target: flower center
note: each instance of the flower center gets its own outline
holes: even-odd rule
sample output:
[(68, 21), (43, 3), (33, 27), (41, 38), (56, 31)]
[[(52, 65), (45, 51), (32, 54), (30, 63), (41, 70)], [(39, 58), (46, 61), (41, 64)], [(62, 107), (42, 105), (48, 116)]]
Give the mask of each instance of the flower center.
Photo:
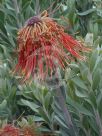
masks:
[(35, 16), (29, 19), (27, 24), (28, 26), (33, 25), (36, 23), (41, 22), (41, 19), (39, 17)]

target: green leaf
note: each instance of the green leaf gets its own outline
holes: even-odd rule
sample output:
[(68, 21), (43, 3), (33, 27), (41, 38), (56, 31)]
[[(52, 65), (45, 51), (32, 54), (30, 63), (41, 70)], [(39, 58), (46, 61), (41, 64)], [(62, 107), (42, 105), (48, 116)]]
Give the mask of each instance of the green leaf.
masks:
[(87, 90), (87, 88), (83, 81), (84, 80), (82, 80), (78, 77), (76, 77), (70, 80), (74, 82), (73, 83), (77, 85), (79, 87), (83, 89)]
[(38, 116), (34, 116), (34, 121), (37, 122), (43, 122), (45, 120), (43, 118)]
[(90, 111), (85, 108), (82, 104), (80, 104), (73, 100), (69, 97), (67, 97), (67, 103), (74, 107), (78, 112), (85, 115), (90, 116), (92, 117), (93, 115)]
[(51, 92), (48, 92), (44, 97), (44, 104), (47, 110), (49, 110), (51, 107), (50, 106), (52, 103), (53, 98), (52, 97)]
[(22, 3), (22, 8), (21, 13), (24, 13), (29, 5), (31, 4), (31, 0), (25, 0), (27, 1)]
[(56, 121), (63, 127), (67, 129), (69, 128), (66, 126), (65, 122), (63, 122), (63, 120), (57, 116), (55, 116)]
[(100, 70), (98, 69), (97, 68), (94, 72), (93, 77), (93, 81), (92, 88), (93, 90), (97, 89), (98, 85), (99, 87), (100, 79)]
[(77, 14), (81, 16), (85, 16), (96, 11), (96, 8), (92, 8), (94, 9), (89, 9), (84, 12), (79, 13), (81, 12), (77, 12)]
[(70, 64), (69, 65), (69, 66), (73, 71), (78, 72), (79, 72), (79, 66), (76, 64), (72, 64), (74, 63)]
[(97, 60), (98, 54), (99, 53), (95, 50), (92, 54), (90, 58), (89, 64), (90, 62), (90, 71), (92, 72), (93, 71)]
[(48, 114), (45, 110), (45, 108), (44, 110), (41, 106), (39, 109), (39, 113), (40, 115), (49, 126), (50, 124), (50, 119)]
[(4, 99), (0, 105), (0, 110), (4, 109), (7, 105), (7, 101)]
[(88, 97), (88, 93), (84, 90), (80, 90), (76, 88), (75, 89), (75, 93), (78, 97), (83, 98)]
[(91, 91), (89, 95), (89, 99), (88, 100), (92, 106), (92, 107), (96, 109), (97, 107), (96, 96), (94, 91)]
[(18, 104), (30, 107), (34, 112), (38, 112), (38, 108), (41, 106), (35, 104), (35, 103), (27, 100), (21, 99), (18, 103)]

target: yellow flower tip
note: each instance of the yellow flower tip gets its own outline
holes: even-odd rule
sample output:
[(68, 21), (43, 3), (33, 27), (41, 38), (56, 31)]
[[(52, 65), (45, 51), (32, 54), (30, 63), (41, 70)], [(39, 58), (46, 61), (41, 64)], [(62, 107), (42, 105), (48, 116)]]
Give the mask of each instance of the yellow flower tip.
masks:
[(44, 10), (41, 14), (40, 16), (43, 17), (48, 17), (48, 13), (47, 10)]

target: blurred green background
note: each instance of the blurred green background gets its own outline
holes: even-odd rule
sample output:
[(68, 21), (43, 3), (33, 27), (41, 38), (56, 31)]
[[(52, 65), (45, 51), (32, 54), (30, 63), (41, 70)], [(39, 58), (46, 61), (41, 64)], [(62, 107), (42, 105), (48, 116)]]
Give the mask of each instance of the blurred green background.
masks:
[(24, 124), (31, 124), (33, 121), (37, 127), (38, 131), (46, 133), (52, 133), (53, 135), (64, 136), (71, 136), (72, 130), (69, 130), (66, 125), (63, 118), (63, 113), (61, 113), (57, 103), (55, 104), (53, 97), (54, 96), (53, 91), (49, 90), (46, 86), (38, 86), (34, 83), (30, 84), (25, 84), (21, 85), (19, 81), (21, 77), (12, 74), (12, 70), (17, 62), (17, 55), (16, 51), (17, 45), (17, 33), (18, 29), (22, 27), (27, 19), (42, 12), (44, 10), (48, 10), (49, 15), (55, 19), (58, 23), (64, 26), (67, 33), (79, 40), (80, 40), (92, 49), (92, 53), (86, 54), (88, 59), (84, 62), (82, 61), (78, 61), (70, 64), (66, 71), (62, 73), (64, 82), (66, 86), (66, 103), (69, 110), (71, 114), (74, 124), (79, 136), (102, 136), (102, 87), (102, 0), (39, 0), (0, 0), (0, 127), (7, 123), (14, 123), (21, 126)]

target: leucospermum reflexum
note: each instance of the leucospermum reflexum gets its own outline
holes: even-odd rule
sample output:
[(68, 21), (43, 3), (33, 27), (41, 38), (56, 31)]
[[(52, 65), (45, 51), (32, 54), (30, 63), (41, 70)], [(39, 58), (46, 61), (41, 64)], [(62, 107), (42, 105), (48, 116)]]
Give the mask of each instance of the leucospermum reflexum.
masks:
[(40, 14), (40, 15), (32, 17), (25, 23), (24, 27), (19, 30), (18, 33), (18, 39), (17, 37), (18, 45), (18, 63), (16, 66), (15, 71), (18, 71), (24, 77), (24, 81), (30, 78), (30, 77), (34, 77), (36, 75), (40, 75), (41, 80), (42, 79), (46, 78), (48, 74), (52, 75), (53, 71), (57, 69), (55, 68), (59, 66), (64, 69), (65, 69), (66, 65), (68, 65), (70, 61), (74, 58), (84, 59), (86, 58), (79, 54), (82, 52), (89, 51), (89, 49), (85, 47), (78, 41), (74, 39), (66, 33), (64, 32), (64, 28), (60, 25), (53, 19), (49, 17), (47, 11), (45, 11)]

